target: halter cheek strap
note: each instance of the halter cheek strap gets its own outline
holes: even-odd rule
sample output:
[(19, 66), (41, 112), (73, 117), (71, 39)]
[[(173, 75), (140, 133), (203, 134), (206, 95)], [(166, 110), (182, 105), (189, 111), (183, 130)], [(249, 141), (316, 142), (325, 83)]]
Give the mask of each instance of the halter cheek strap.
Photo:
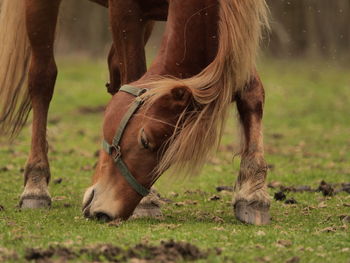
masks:
[(143, 103), (139, 96), (140, 96), (148, 90), (146, 89), (142, 89), (127, 85), (123, 85), (119, 91), (123, 91), (132, 95), (136, 98), (131, 106), (125, 114), (122, 119), (111, 144), (110, 144), (105, 140), (103, 140), (102, 147), (113, 159), (114, 162), (117, 167), (122, 175), (134, 190), (143, 197), (149, 195), (149, 190), (139, 183), (137, 181), (133, 175), (132, 175), (127, 166), (122, 159), (120, 144), (121, 139), (124, 131), (128, 123), (132, 117), (137, 111)]

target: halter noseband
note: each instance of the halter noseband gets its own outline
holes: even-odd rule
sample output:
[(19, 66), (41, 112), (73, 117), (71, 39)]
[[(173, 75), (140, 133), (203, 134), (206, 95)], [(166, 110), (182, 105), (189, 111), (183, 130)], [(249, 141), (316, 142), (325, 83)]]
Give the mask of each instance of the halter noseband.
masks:
[(149, 194), (149, 190), (139, 183), (131, 173), (126, 165), (122, 159), (120, 144), (121, 139), (124, 131), (129, 121), (132, 117), (137, 111), (139, 109), (143, 102), (140, 97), (143, 93), (147, 92), (147, 89), (142, 89), (127, 85), (123, 85), (119, 91), (123, 91), (132, 95), (136, 98), (131, 106), (125, 114), (119, 126), (113, 139), (112, 144), (110, 144), (105, 140), (103, 140), (102, 147), (113, 159), (114, 162), (122, 175), (137, 193), (144, 197)]

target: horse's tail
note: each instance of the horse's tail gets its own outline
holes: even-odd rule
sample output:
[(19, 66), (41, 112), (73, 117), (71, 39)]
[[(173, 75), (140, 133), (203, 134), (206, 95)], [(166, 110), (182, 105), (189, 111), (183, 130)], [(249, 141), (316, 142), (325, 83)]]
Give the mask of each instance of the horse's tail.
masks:
[(235, 93), (240, 92), (250, 80), (255, 68), (256, 55), (264, 26), (268, 26), (268, 9), (265, 0), (219, 0), (219, 43), (217, 56), (212, 63), (199, 74), (191, 78), (182, 80), (166, 79), (153, 82), (157, 88), (153, 91), (155, 96), (151, 96), (151, 102), (166, 92), (165, 87), (184, 85), (190, 89), (196, 103), (200, 105), (199, 110), (195, 111), (190, 114), (186, 113), (180, 128), (177, 133), (171, 140), (159, 166), (159, 172), (174, 164), (177, 170), (181, 169), (188, 173), (193, 173), (195, 169), (202, 166), (211, 150), (219, 144), (229, 107)]
[(0, 134), (15, 136), (21, 129), (24, 125), (26, 121), (31, 108), (30, 99), (26, 85), (27, 74), (30, 57), (30, 49), (25, 22), (25, 0), (4, 0), (0, 10)]

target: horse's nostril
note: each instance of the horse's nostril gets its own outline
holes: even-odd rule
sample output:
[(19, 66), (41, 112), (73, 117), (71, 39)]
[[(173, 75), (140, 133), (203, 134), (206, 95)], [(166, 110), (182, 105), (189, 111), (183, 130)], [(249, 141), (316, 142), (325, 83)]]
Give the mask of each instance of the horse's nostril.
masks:
[(108, 222), (113, 220), (110, 216), (102, 212), (99, 212), (95, 214), (95, 218), (100, 221), (103, 222)]
[(86, 209), (91, 203), (94, 197), (95, 193), (95, 192), (93, 189), (89, 195), (88, 201), (87, 199), (84, 205), (83, 203), (83, 207), (82, 209), (83, 211), (86, 210)]

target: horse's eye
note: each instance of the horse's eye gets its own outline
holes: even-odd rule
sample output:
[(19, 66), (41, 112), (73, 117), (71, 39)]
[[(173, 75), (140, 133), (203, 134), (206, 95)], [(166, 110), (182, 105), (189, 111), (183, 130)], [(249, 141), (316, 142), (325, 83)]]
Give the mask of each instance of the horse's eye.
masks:
[(144, 147), (142, 148), (149, 149), (149, 142), (145, 133), (144, 129), (142, 128), (140, 136), (140, 139), (141, 145)]

